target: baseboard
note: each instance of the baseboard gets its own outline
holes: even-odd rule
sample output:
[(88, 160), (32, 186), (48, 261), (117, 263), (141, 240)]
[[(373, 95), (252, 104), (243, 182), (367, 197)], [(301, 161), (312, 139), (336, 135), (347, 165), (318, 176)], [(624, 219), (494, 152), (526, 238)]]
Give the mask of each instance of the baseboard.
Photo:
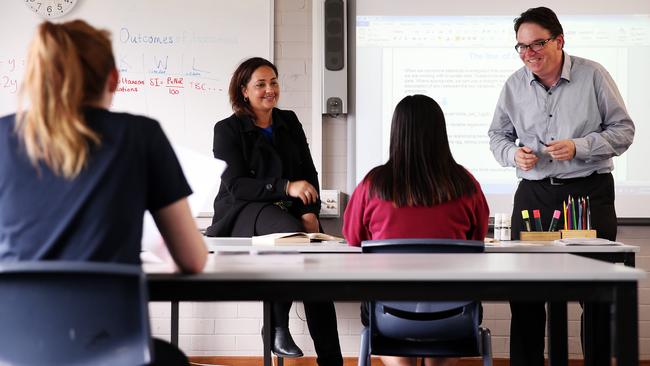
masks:
[[(260, 365), (263, 364), (262, 357), (258, 356), (194, 356), (189, 357), (191, 364), (196, 365), (242, 366)], [(284, 359), (284, 366), (317, 366), (316, 357), (302, 357), (293, 359)], [(461, 359), (457, 366), (481, 366), (483, 362), (479, 359)], [(495, 358), (493, 361), (493, 366), (509, 366), (509, 359), (503, 358)], [(357, 357), (344, 357), (344, 366), (353, 366), (357, 365)], [(579, 359), (569, 360), (569, 366), (583, 366), (583, 360)], [(372, 366), (383, 366), (378, 358), (372, 358)], [(650, 360), (643, 360), (639, 362), (639, 366), (650, 366)]]

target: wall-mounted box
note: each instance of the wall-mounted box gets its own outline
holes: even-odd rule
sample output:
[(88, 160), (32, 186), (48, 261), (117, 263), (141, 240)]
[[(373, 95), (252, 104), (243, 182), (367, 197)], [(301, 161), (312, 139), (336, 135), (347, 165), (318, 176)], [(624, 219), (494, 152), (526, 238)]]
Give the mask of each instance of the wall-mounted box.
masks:
[(320, 218), (336, 218), (340, 217), (341, 211), (341, 195), (339, 190), (321, 190), (320, 195), (321, 205)]

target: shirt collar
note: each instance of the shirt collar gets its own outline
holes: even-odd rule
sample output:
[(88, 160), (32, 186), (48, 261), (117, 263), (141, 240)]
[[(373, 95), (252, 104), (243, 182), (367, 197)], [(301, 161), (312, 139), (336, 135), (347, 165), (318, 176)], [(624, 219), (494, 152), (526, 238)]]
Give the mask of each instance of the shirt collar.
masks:
[[(561, 74), (560, 79), (563, 79), (570, 83), (571, 77), (572, 60), (570, 56), (563, 50), (563, 62)], [(525, 68), (526, 76), (530, 86), (533, 82), (537, 80), (536, 76), (526, 67)]]
[(563, 57), (564, 59), (562, 68), (561, 77), (560, 78), (565, 80), (570, 83), (571, 79), (572, 60), (571, 58), (567, 53), (563, 51)]

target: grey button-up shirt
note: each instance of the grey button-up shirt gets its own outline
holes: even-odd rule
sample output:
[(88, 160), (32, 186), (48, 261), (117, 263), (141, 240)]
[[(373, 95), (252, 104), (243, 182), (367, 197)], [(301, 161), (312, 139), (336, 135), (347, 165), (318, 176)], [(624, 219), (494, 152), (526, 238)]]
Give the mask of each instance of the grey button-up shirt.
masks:
[[(490, 138), (490, 148), (496, 159), (503, 166), (515, 166), (516, 139), (525, 146), (530, 147), (539, 158), (534, 168), (526, 172), (517, 167), (517, 177), (536, 181), (547, 177), (568, 178), (588, 176), (594, 172), (607, 173), (613, 170), (612, 157), (620, 155), (628, 149), (633, 140), (635, 128), (614, 81), (604, 67), (596, 62), (565, 54), (560, 80), (548, 90), (538, 81), (530, 70), (524, 66), (509, 77), (502, 90), (488, 134)], [(556, 161), (543, 151), (543, 143), (563, 139), (572, 139), (576, 147), (575, 159), (567, 161)]]

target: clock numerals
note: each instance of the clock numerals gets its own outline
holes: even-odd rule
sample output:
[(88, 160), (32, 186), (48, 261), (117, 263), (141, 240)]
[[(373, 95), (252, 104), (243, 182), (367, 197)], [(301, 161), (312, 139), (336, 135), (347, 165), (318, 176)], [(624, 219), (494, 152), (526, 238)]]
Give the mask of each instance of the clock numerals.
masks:
[(62, 16), (68, 13), (75, 6), (76, 2), (75, 0), (25, 0), (26, 5), (34, 12), (42, 17), (47, 18), (54, 18)]

